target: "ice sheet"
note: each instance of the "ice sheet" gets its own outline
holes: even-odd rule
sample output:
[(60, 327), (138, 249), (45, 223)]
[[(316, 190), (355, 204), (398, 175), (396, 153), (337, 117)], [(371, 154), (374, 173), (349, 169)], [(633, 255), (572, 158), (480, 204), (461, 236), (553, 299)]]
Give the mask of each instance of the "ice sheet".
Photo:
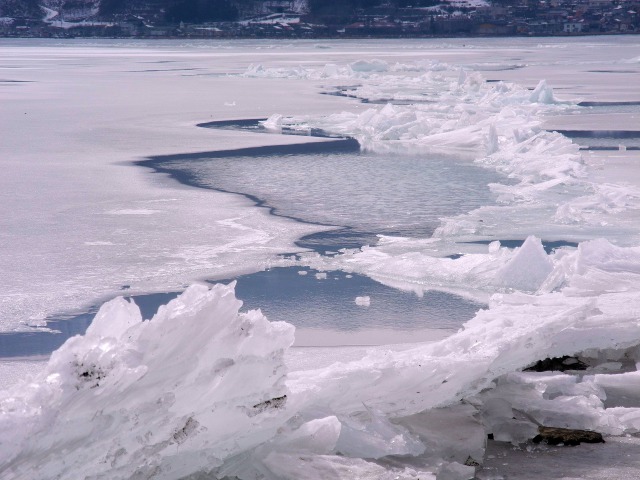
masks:
[[(289, 115), (368, 110), (368, 106), (316, 94), (319, 83), (330, 89), (344, 81), (343, 71), (369, 89), (370, 76), (391, 75), (390, 81), (376, 81), (376, 91), (404, 96), (420, 88), (420, 76), (454, 67), (457, 82), (459, 67), (481, 69), (486, 79), (498, 73), (501, 80), (514, 80), (533, 89), (542, 77), (564, 98), (576, 98), (587, 88), (592, 100), (602, 99), (607, 84), (607, 94), (618, 100), (632, 99), (634, 92), (625, 76), (583, 72), (580, 86), (574, 82), (576, 66), (588, 70), (637, 69), (637, 40), (631, 36), (606, 39), (528, 40), (429, 40), (326, 42), (328, 48), (316, 49), (316, 41), (287, 44), (264, 42), (157, 42), (91, 41), (3, 40), (3, 74), (9, 79), (27, 82), (2, 88), (3, 143), (3, 246), (2, 321), (5, 329), (25, 328), (25, 323), (38, 323), (50, 313), (78, 309), (115, 294), (124, 284), (136, 291), (164, 290), (184, 285), (192, 279), (258, 269), (276, 252), (291, 248), (290, 241), (304, 229), (282, 228), (258, 212), (245, 212), (239, 200), (188, 191), (116, 163), (155, 154), (228, 148), (284, 141), (276, 137), (256, 137), (229, 132), (201, 132), (192, 125), (206, 119), (253, 118), (280, 112)], [(261, 88), (253, 88), (256, 78), (227, 78), (225, 74), (246, 72), (251, 64), (290, 71), (317, 71), (320, 78), (259, 79)], [(272, 228), (278, 238), (265, 252), (248, 259), (245, 255), (250, 245), (270, 243)], [(254, 229), (241, 255), (235, 240), (246, 235), (246, 225)], [(175, 237), (159, 234), (159, 225), (174, 224)], [(115, 211), (146, 211), (149, 215), (108, 215)], [(529, 223), (522, 233), (561, 234), (556, 230), (531, 232)], [(359, 68), (357, 64), (385, 66), (386, 71)], [(503, 62), (495, 62), (496, 49), (502, 52)], [(214, 249), (206, 238), (217, 238)], [(73, 261), (64, 252), (73, 251)], [(192, 224), (201, 225), (192, 233)], [(287, 138), (287, 142), (305, 141)]]
[[(3, 126), (0, 219), (2, 241), (0, 245), (0, 320), (3, 330), (24, 329), (27, 324), (37, 324), (53, 313), (67, 313), (99, 302), (125, 288), (133, 292), (163, 291), (183, 287), (195, 278), (218, 277), (265, 268), (278, 252), (295, 250), (291, 242), (301, 234), (316, 231), (315, 227), (270, 218), (266, 212), (251, 208), (251, 203), (238, 197), (188, 189), (125, 163), (153, 154), (201, 151), (284, 141), (276, 137), (245, 137), (233, 132), (216, 133), (193, 126), (211, 117), (255, 115), (257, 110), (274, 108), (273, 99), (280, 98), (288, 87), (274, 84), (259, 91), (248, 88), (236, 79), (187, 75), (194, 66), (221, 73), (218, 59), (224, 52), (203, 52), (195, 46), (170, 49), (118, 47), (64, 44), (42, 47), (35, 41), (2, 46), (3, 73), (28, 82), (15, 89), (1, 88)], [(169, 69), (157, 61), (173, 62), (187, 70)], [(312, 98), (305, 108), (326, 108)], [(237, 105), (230, 108), (223, 103), (236, 99)]]
[(21, 381), (29, 377), (34, 376), (42, 370), (46, 365), (47, 357), (30, 357), (26, 358), (17, 358), (0, 362), (0, 385), (2, 389), (6, 389)]
[[(1, 392), (0, 436), (3, 478), (51, 478), (71, 472), (120, 479), (142, 474), (171, 479), (190, 474), (236, 475), (243, 478), (339, 478), (348, 474), (364, 478), (462, 478), (486, 460), (485, 477), (515, 473), (497, 448), (481, 459), (487, 432), (518, 444), (541, 423), (599, 430), (608, 435), (636, 435), (640, 430), (640, 397), (636, 367), (640, 359), (640, 264), (636, 153), (582, 154), (562, 136), (541, 130), (543, 117), (572, 112), (576, 100), (638, 100), (626, 73), (603, 74), (604, 70), (638, 69), (635, 37), (589, 39), (508, 39), (335, 42), (320, 50), (311, 43), (228, 42), (180, 44), (107, 42), (97, 45), (9, 41), (2, 47), (3, 73), (15, 79), (35, 81), (0, 90), (3, 101), (2, 185), (2, 309), (4, 330), (41, 319), (49, 311), (71, 310), (115, 293), (123, 284), (139, 291), (163, 290), (202, 277), (261, 269), (313, 227), (267, 216), (236, 197), (179, 187), (171, 181), (121, 164), (147, 155), (218, 149), (285, 141), (281, 137), (205, 131), (192, 126), (207, 119), (267, 117), (272, 114), (357, 135), (371, 150), (440, 152), (472, 160), (512, 176), (516, 186), (493, 186), (505, 204), (444, 220), (436, 238), (385, 238), (375, 247), (344, 251), (332, 258), (309, 254), (297, 262), (322, 270), (357, 271), (392, 286), (422, 293), (433, 288), (461, 293), (488, 303), (462, 330), (442, 340), (408, 348), (316, 352), (303, 360), (287, 357), (294, 370), (286, 374), (285, 350), (293, 340), (291, 326), (269, 322), (258, 312), (240, 313), (231, 287), (193, 287), (150, 322), (141, 322), (135, 307), (119, 299), (107, 304), (86, 336), (73, 338), (54, 355), (38, 378)], [(593, 478), (637, 477), (638, 466), (624, 456), (638, 454), (637, 442), (621, 438), (610, 443), (624, 448), (612, 453), (618, 471), (598, 462), (588, 474)], [(520, 372), (539, 359), (573, 354), (590, 364), (585, 374)], [(424, 101), (409, 105), (360, 104), (358, 99), (318, 94), (346, 84), (358, 98)], [(546, 455), (516, 450), (516, 476), (531, 457), (542, 458), (544, 476), (553, 478)], [(562, 474), (580, 476), (576, 457), (554, 454)], [(580, 241), (547, 253), (540, 239)], [(465, 241), (527, 239), (518, 247)], [(406, 427), (406, 418), (421, 418), (421, 428)], [(467, 441), (463, 445), (450, 439), (463, 432)], [(149, 62), (176, 61), (171, 67)]]

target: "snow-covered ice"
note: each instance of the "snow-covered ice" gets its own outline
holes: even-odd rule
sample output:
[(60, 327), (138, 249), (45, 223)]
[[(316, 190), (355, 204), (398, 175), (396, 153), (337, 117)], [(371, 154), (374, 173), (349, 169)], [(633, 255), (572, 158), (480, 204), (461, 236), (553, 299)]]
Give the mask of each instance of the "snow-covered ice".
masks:
[[(635, 37), (584, 39), (492, 39), (325, 42), (330, 48), (317, 48), (312, 41), (286, 45), (265, 42), (123, 43), (59, 44), (47, 41), (6, 41), (2, 49), (3, 75), (26, 83), (1, 89), (3, 130), (2, 163), (0, 318), (4, 332), (37, 324), (50, 314), (70, 312), (115, 295), (124, 284), (136, 292), (167, 291), (203, 278), (221, 278), (278, 264), (327, 279), (331, 271), (353, 272), (416, 294), (439, 290), (469, 297), (486, 305), (456, 333), (422, 344), (368, 348), (291, 349), (295, 328), (257, 311), (243, 311), (231, 285), (193, 285), (146, 322), (135, 305), (118, 297), (104, 304), (86, 334), (69, 339), (50, 359), (17, 359), (2, 364), (2, 376), (12, 385), (0, 393), (0, 476), (4, 478), (181, 478), (197, 474), (248, 479), (351, 478), (533, 478), (510, 460), (534, 463), (542, 478), (637, 478), (640, 466), (620, 457), (639, 454), (640, 410), (640, 183), (637, 151), (585, 152), (564, 136), (543, 128), (549, 125), (597, 130), (611, 123), (637, 125), (638, 111), (592, 113), (577, 102), (637, 101), (638, 91), (625, 72), (639, 72)], [(510, 180), (490, 185), (499, 203), (442, 219), (432, 238), (382, 236), (376, 244), (325, 256), (310, 251), (284, 260), (277, 254), (294, 252), (293, 240), (321, 228), (269, 215), (238, 196), (180, 186), (171, 179), (133, 167), (129, 162), (152, 155), (195, 152), (310, 140), (306, 138), (197, 129), (196, 122), (231, 118), (265, 118), (268, 130), (320, 128), (331, 133), (354, 136), (369, 151), (443, 158), (494, 170)], [(620, 448), (617, 471), (595, 454), (587, 462), (591, 470), (580, 477), (570, 454), (544, 447), (519, 447), (536, 433), (538, 425), (597, 430)], [(540, 359), (565, 356), (587, 370), (543, 372), (523, 371)], [(353, 300), (362, 307), (371, 301), (363, 295)], [(486, 441), (487, 433), (510, 447)]]
[[(122, 43), (104, 46), (4, 40), (2, 51), (3, 74), (25, 81), (16, 88), (1, 87), (2, 115), (0, 223), (3, 239), (0, 243), (0, 324), (4, 330), (23, 329), (52, 315), (80, 310), (116, 295), (125, 284), (132, 293), (177, 289), (199, 278), (227, 278), (236, 273), (263, 269), (281, 251), (294, 251), (293, 240), (318, 228), (281, 221), (256, 208), (246, 199), (185, 188), (172, 181), (125, 164), (155, 154), (203, 151), (285, 141), (274, 137), (245, 138), (232, 131), (218, 136), (193, 125), (214, 115), (254, 116), (261, 109), (271, 112), (289, 87), (274, 84), (271, 91), (250, 89), (236, 78), (185, 75), (196, 65), (224, 75), (233, 65), (218, 63), (230, 54), (226, 48), (206, 52), (197, 47), (127, 47)], [(219, 107), (226, 98), (238, 98), (240, 90), (244, 100), (230, 110)], [(304, 110), (326, 108), (320, 98), (307, 104)], [(164, 60), (174, 62), (171, 71), (163, 71)]]
[(359, 296), (354, 299), (356, 305), (366, 307), (370, 306), (371, 300), (372, 299), (368, 296)]

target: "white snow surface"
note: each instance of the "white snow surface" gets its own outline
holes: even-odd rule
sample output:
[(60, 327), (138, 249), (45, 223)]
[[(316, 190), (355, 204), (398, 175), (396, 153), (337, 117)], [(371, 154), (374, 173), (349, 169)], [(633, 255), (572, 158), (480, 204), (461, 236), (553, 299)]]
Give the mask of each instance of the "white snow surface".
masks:
[[(157, 154), (203, 151), (284, 142), (275, 136), (241, 136), (235, 132), (218, 135), (194, 125), (215, 115), (249, 117), (262, 109), (272, 110), (287, 86), (275, 85), (269, 90), (246, 89), (246, 83), (235, 79), (191, 75), (191, 68), (205, 68), (225, 74), (234, 65), (228, 61), (220, 67), (217, 62), (230, 54), (226, 48), (204, 52), (199, 47), (148, 46), (104, 45), (14, 41), (3, 46), (0, 55), (9, 79), (25, 81), (16, 88), (1, 87), (2, 121), (0, 204), (0, 327), (4, 330), (26, 329), (52, 315), (78, 311), (117, 295), (125, 285), (132, 294), (181, 289), (197, 278), (227, 278), (237, 273), (261, 270), (275, 260), (278, 253), (297, 250), (292, 241), (319, 228), (280, 220), (239, 197), (183, 187), (172, 181), (125, 163)], [(304, 111), (320, 107), (320, 100), (308, 102)], [(224, 107), (226, 100), (237, 100), (237, 106)]]
[[(295, 336), (292, 325), (266, 319), (259, 311), (243, 312), (232, 285), (193, 285), (146, 322), (135, 305), (118, 297), (103, 305), (86, 335), (70, 338), (39, 373), (0, 392), (0, 478), (182, 478), (190, 475), (235, 476), (243, 479), (356, 478), (463, 478), (482, 472), (487, 434), (518, 446), (532, 437), (539, 424), (634, 436), (640, 433), (640, 245), (638, 157), (631, 151), (585, 157), (565, 136), (542, 129), (553, 115), (570, 124), (572, 115), (598, 130), (603, 116), (588, 119), (575, 104), (581, 98), (602, 101), (637, 100), (637, 89), (624, 73), (605, 75), (597, 72), (622, 65), (638, 74), (636, 38), (613, 39), (517, 39), (424, 41), (326, 42), (332, 48), (247, 42), (179, 45), (168, 43), (57, 45), (44, 42), (8, 42), (1, 51), (6, 77), (31, 82), (1, 89), (3, 129), (0, 219), (4, 241), (0, 245), (0, 320), (4, 330), (23, 328), (55, 312), (67, 312), (114, 295), (123, 284), (136, 292), (169, 290), (206, 276), (220, 278), (278, 263), (360, 273), (394, 287), (418, 293), (435, 288), (481, 300), (487, 304), (458, 332), (442, 340), (407, 348), (377, 348), (360, 359), (344, 362), (329, 348), (322, 368), (286, 368), (285, 355)], [(148, 156), (285, 142), (281, 136), (197, 130), (193, 124), (208, 119), (269, 117), (269, 129), (314, 127), (355, 137), (371, 151), (447, 156), (472, 161), (505, 174), (511, 181), (491, 186), (501, 204), (444, 220), (432, 239), (382, 237), (377, 245), (348, 250), (331, 257), (308, 253), (295, 260), (280, 261), (275, 255), (292, 250), (292, 240), (316, 228), (269, 216), (233, 195), (190, 189), (122, 163)], [(539, 359), (574, 355), (589, 366), (585, 372), (522, 372)], [(541, 239), (579, 242), (546, 253)], [(316, 94), (345, 86), (350, 99)], [(506, 248), (499, 240), (524, 239), (522, 247)], [(617, 478), (594, 464), (596, 478)], [(565, 473), (546, 469), (544, 478), (563, 478)], [(622, 116), (634, 125), (635, 112)], [(384, 104), (359, 104), (357, 98)]]

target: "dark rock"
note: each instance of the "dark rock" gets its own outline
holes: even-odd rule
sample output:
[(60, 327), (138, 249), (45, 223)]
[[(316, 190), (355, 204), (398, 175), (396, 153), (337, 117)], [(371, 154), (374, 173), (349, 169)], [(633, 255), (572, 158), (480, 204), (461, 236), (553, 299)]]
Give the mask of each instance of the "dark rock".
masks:
[(470, 466), (477, 467), (481, 465), (481, 464), (470, 456), (469, 455), (467, 459), (464, 463), (465, 466)]
[(537, 362), (533, 365), (523, 370), (526, 371), (541, 372), (552, 371), (561, 371), (561, 372), (573, 370), (586, 370), (589, 366), (575, 357), (567, 356), (548, 358)]
[(271, 410), (283, 408), (285, 406), (287, 399), (287, 395), (282, 396), (273, 398), (257, 404), (252, 406), (252, 410), (248, 412), (249, 416), (253, 416), (268, 410)]
[(184, 442), (197, 431), (199, 424), (193, 417), (189, 417), (186, 421), (185, 425), (181, 428), (176, 431), (173, 435), (173, 439), (176, 443), (181, 444)]
[(545, 442), (550, 445), (557, 445), (561, 443), (567, 446), (576, 446), (583, 442), (586, 443), (603, 443), (605, 442), (601, 434), (597, 432), (585, 430), (538, 426), (538, 434), (532, 440), (535, 444)]
[(77, 390), (87, 385), (91, 388), (95, 388), (100, 386), (100, 382), (107, 376), (105, 371), (104, 371), (98, 366), (94, 364), (86, 365), (83, 363), (78, 363), (76, 360), (73, 365), (76, 369), (77, 376), (81, 382), (76, 385)]

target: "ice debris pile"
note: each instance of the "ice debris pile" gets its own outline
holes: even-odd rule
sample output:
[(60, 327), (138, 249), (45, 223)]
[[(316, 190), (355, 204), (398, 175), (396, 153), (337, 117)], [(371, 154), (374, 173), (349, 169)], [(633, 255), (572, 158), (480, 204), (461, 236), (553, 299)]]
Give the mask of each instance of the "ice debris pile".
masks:
[(110, 478), (179, 478), (194, 471), (209, 470), (221, 465), (225, 459), (257, 446), (273, 436), (286, 419), (283, 408), (286, 391), (283, 353), (293, 341), (294, 327), (283, 322), (270, 322), (258, 311), (239, 313), (241, 302), (234, 297), (234, 285), (209, 288), (195, 285), (189, 288), (178, 298), (161, 308), (152, 321), (143, 321), (137, 306), (119, 298), (104, 304), (84, 336), (71, 337), (51, 358), (44, 372), (20, 388), (0, 393), (0, 478), (96, 478), (105, 473)]
[[(324, 369), (286, 372), (285, 353), (293, 340), (293, 327), (283, 322), (270, 322), (258, 311), (240, 312), (241, 302), (234, 297), (234, 285), (193, 286), (162, 308), (151, 321), (143, 321), (136, 305), (119, 298), (104, 305), (85, 336), (71, 337), (52, 357), (43, 374), (1, 394), (0, 401), (0, 472), (3, 478), (180, 478), (198, 472), (220, 477), (259, 478), (472, 478), (476, 466), (482, 464), (487, 435), (516, 444), (532, 439), (539, 425), (593, 430), (610, 435), (640, 432), (640, 316), (640, 249), (613, 246), (604, 240), (590, 241), (556, 256), (547, 256), (533, 237), (509, 257), (514, 269), (499, 267), (495, 276), (512, 287), (492, 296), (487, 309), (482, 310), (457, 333), (441, 341), (398, 352), (377, 351), (359, 361), (335, 364)], [(590, 367), (581, 372), (530, 372), (523, 369), (544, 358), (570, 356)], [(523, 256), (533, 263), (537, 290), (527, 292), (519, 290), (521, 278), (513, 272)], [(411, 468), (396, 456), (412, 456)]]
[[(577, 145), (563, 135), (541, 128), (541, 116), (574, 111), (578, 106), (557, 99), (551, 87), (543, 80), (531, 91), (516, 84), (503, 82), (487, 83), (480, 73), (438, 62), (420, 62), (391, 65), (379, 60), (358, 61), (345, 66), (327, 65), (320, 69), (287, 69), (288, 75), (279, 70), (252, 67), (246, 75), (257, 69), (264, 76), (319, 79), (328, 83), (327, 91), (369, 102), (372, 106), (364, 111), (335, 113), (324, 117), (273, 115), (263, 123), (266, 129), (277, 131), (284, 129), (306, 131), (317, 129), (336, 135), (355, 137), (363, 149), (382, 153), (401, 152), (424, 155), (425, 161), (432, 157), (470, 161), (503, 174), (506, 181), (490, 185), (499, 205), (484, 207), (444, 221), (436, 235), (464, 237), (474, 236), (523, 238), (530, 234), (546, 237), (567, 238), (567, 233), (580, 239), (614, 235), (631, 245), (637, 243), (638, 235), (634, 217), (627, 212), (640, 210), (640, 190), (634, 186), (605, 184), (591, 181)], [(355, 85), (348, 87), (331, 87), (332, 82), (344, 83), (350, 79)], [(505, 226), (504, 219), (518, 219)]]
[[(451, 243), (437, 239), (416, 239), (382, 236), (376, 246), (365, 246), (359, 249), (342, 249), (337, 255), (325, 256), (315, 253), (301, 254), (299, 262), (312, 268), (325, 271), (338, 270), (364, 275), (393, 288), (413, 292), (420, 296), (430, 290), (453, 293), (485, 304), (492, 294), (515, 290), (526, 292), (550, 291), (562, 284), (564, 276), (560, 274), (560, 266), (554, 271), (554, 262), (560, 264), (568, 254), (572, 259), (571, 249), (558, 248), (548, 255), (539, 239), (533, 236), (528, 237), (519, 249), (507, 248), (498, 241), (491, 242), (487, 245)], [(588, 249), (591, 243), (583, 243), (581, 249)]]

